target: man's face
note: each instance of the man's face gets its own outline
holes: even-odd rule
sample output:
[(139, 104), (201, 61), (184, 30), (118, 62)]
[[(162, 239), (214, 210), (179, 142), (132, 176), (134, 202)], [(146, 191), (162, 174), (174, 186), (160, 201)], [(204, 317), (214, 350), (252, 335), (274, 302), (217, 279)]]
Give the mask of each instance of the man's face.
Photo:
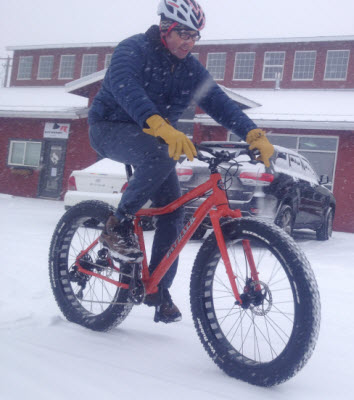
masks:
[[(164, 37), (167, 45), (168, 50), (179, 59), (183, 59), (190, 53), (193, 48), (195, 44), (197, 32), (191, 30), (175, 31), (173, 30)], [(183, 39), (183, 37), (190, 37), (187, 39)]]

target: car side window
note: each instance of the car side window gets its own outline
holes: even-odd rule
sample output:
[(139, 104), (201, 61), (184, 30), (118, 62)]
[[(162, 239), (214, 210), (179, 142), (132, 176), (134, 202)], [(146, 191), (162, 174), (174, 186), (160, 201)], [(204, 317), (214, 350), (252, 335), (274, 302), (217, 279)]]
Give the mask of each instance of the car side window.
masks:
[(282, 152), (279, 152), (275, 161), (275, 165), (280, 168), (284, 169), (288, 169), (289, 167), (289, 161), (286, 153)]
[(303, 174), (303, 169), (301, 163), (300, 158), (294, 155), (290, 154), (289, 153), (290, 166), (293, 171), (296, 172)]
[(306, 175), (311, 178), (317, 181), (318, 183), (319, 179), (317, 175), (314, 171), (313, 169), (307, 160), (303, 159), (301, 159), (301, 162)]

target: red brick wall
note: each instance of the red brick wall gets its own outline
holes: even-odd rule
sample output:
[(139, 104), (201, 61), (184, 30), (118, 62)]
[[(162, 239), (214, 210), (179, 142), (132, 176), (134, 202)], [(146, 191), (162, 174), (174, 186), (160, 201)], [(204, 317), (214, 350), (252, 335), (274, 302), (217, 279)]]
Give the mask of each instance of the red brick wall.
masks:
[(341, 231), (348, 232), (354, 232), (354, 179), (353, 175), (354, 169), (354, 131), (346, 134), (340, 135), (337, 164), (335, 178), (334, 194), (337, 202), (337, 214), (335, 218), (335, 228)]
[[(45, 122), (53, 122), (53, 120), (21, 119), (6, 118), (0, 118), (0, 193), (12, 194), (17, 196), (34, 197), (38, 196), (38, 190), (41, 168), (25, 168), (30, 171), (30, 175), (18, 175), (19, 169), (11, 167), (7, 165), (9, 145), (11, 139), (19, 139), (43, 141), (43, 135)], [(62, 196), (65, 192), (68, 178), (73, 169), (81, 169), (90, 165), (97, 160), (97, 154), (91, 149), (88, 138), (88, 130), (87, 121), (85, 120), (65, 121), (59, 121), (70, 123), (70, 134), (68, 139), (63, 182), (63, 189)]]
[[(94, 47), (90, 48), (77, 48), (55, 49), (31, 50), (19, 50), (14, 52), (14, 58), (10, 86), (62, 86), (69, 82), (80, 78), (81, 74), (82, 58), (84, 54), (98, 54), (98, 64), (97, 71), (104, 69), (105, 55), (113, 53), (114, 49), (113, 47)], [(76, 55), (74, 78), (72, 79), (59, 79), (59, 72), (61, 55)], [(40, 56), (45, 56), (48, 55), (54, 55), (54, 61), (52, 79), (37, 79), (39, 60)], [(20, 56), (33, 56), (32, 75), (31, 79), (27, 80), (17, 80), (18, 68), (19, 60)]]
[[(207, 62), (207, 54), (214, 52), (227, 52), (225, 77), (223, 81), (217, 82), (231, 88), (274, 88), (275, 81), (262, 81), (264, 55), (266, 51), (286, 51), (283, 79), (280, 87), (287, 88), (354, 88), (354, 41), (333, 41), (328, 42), (273, 43), (238, 44), (230, 45), (226, 44), (210, 45), (196, 45), (192, 52), (199, 53), (199, 59), (205, 66)], [(102, 70), (104, 66), (105, 55), (113, 53), (115, 47), (93, 47), (88, 48), (45, 49), (41, 50), (19, 50), (14, 52), (14, 65), (11, 78), (11, 85), (20, 86), (54, 86), (63, 85), (71, 80), (58, 80), (60, 62), (60, 55), (76, 54), (76, 66), (74, 79), (80, 78), (83, 54), (98, 54), (98, 70)], [(324, 74), (327, 50), (341, 50), (343, 49), (351, 51), (348, 69), (347, 81), (324, 81)], [(313, 50), (317, 51), (315, 74), (313, 81), (292, 81), (295, 51), (306, 51)], [(256, 52), (256, 62), (253, 81), (233, 81), (233, 75), (236, 52), (251, 52)], [(37, 80), (38, 64), (40, 55), (54, 55), (54, 71), (52, 80)], [(16, 80), (17, 76), (19, 57), (33, 55), (34, 59), (32, 71), (32, 80)]]
[(36, 120), (28, 119), (13, 119), (0, 118), (0, 193), (13, 194), (11, 195), (30, 197), (36, 197), (40, 172), (40, 168), (36, 169), (31, 169), (32, 174), (28, 176), (16, 175), (14, 173), (17, 169), (10, 168), (7, 164), (9, 149), (10, 139), (29, 139), (42, 140), (44, 126)]
[[(337, 41), (335, 42), (314, 42), (292, 43), (267, 43), (263, 44), (207, 45), (198, 45), (193, 49), (193, 53), (198, 53), (200, 62), (206, 66), (208, 53), (227, 52), (225, 77), (223, 81), (217, 81), (221, 84), (231, 88), (272, 88), (276, 85), (274, 81), (262, 81), (264, 55), (266, 51), (286, 51), (283, 78), (280, 87), (285, 88), (354, 88), (354, 41)], [(348, 68), (347, 81), (325, 81), (324, 78), (327, 50), (351, 50)], [(295, 51), (309, 51), (312, 50), (317, 51), (314, 81), (292, 81)], [(234, 81), (233, 78), (235, 58), (236, 52), (256, 52), (254, 76), (252, 81)]]

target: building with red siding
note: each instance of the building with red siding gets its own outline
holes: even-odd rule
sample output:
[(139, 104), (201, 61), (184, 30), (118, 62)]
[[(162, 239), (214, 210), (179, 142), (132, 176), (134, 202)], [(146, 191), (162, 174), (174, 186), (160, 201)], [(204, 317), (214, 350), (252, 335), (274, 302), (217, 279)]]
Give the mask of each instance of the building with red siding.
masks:
[[(354, 36), (336, 37), (204, 41), (198, 42), (192, 53), (209, 71), (230, 97), (240, 104), (259, 127), (266, 129), (272, 142), (299, 151), (309, 159), (319, 175), (328, 175), (330, 179), (329, 187), (333, 190), (337, 203), (335, 229), (354, 233)], [(10, 87), (0, 90), (0, 192), (23, 196), (61, 198), (65, 191), (66, 181), (72, 170), (86, 167), (96, 161), (96, 155), (89, 146), (86, 121), (88, 105), (99, 89), (116, 43), (12, 47), (7, 49), (15, 52)], [(180, 121), (179, 128), (193, 136), (195, 141), (212, 140), (239, 140), (236, 136), (217, 124), (200, 109), (191, 105)]]

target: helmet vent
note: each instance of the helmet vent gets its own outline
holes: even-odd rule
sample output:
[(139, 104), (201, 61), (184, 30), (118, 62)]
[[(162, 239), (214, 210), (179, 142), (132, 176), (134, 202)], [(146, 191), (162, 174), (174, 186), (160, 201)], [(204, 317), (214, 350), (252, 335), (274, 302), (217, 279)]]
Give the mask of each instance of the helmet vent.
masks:
[(177, 16), (184, 21), (187, 21), (186, 17), (178, 11), (177, 12)]
[(174, 8), (170, 5), (166, 4), (166, 7), (171, 14), (175, 13), (174, 12)]

